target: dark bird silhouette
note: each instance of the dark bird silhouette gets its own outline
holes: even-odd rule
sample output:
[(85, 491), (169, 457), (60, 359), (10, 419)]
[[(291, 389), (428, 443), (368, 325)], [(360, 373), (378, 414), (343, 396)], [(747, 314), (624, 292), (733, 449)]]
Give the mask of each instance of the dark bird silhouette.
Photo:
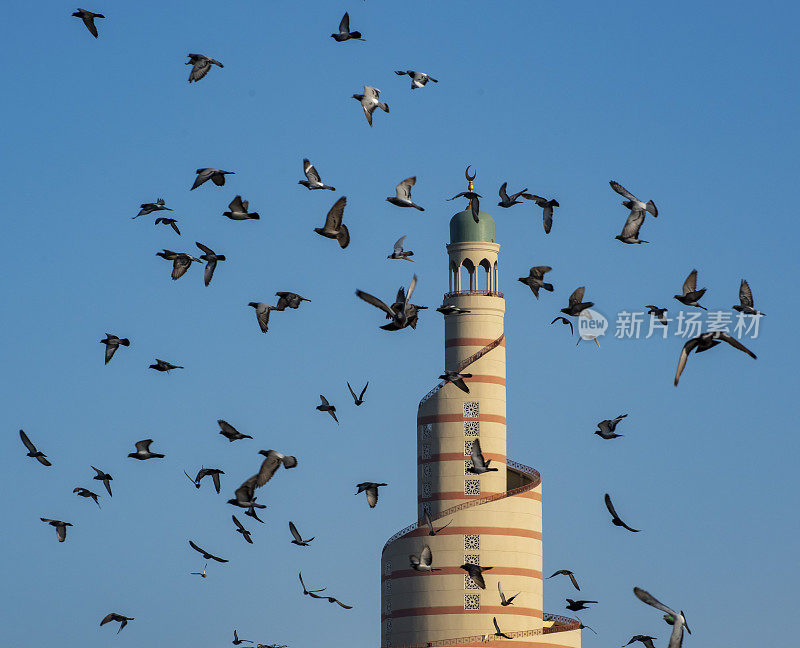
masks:
[(502, 638), (508, 639), (512, 639), (512, 637), (501, 632), (501, 631), (497, 622), (496, 617), (493, 617), (493, 623), (495, 630), (493, 636), (496, 636)]
[(470, 310), (457, 307), (453, 305), (443, 305), (436, 309), (436, 311), (441, 313), (445, 316), (454, 315), (466, 314), (471, 312)]
[(430, 515), (427, 510), (423, 510), (423, 520), (424, 524), (428, 526), (429, 530), (428, 536), (434, 536), (452, 523), (452, 519), (446, 524), (442, 526), (437, 529), (434, 528), (433, 522)]
[(640, 530), (633, 529), (621, 520), (616, 511), (611, 500), (610, 496), (606, 493), (604, 497), (605, 504), (608, 510), (612, 517), (612, 522), (615, 526), (622, 527), (632, 532), (639, 532)]
[(688, 306), (695, 306), (704, 310), (708, 309), (698, 303), (700, 298), (705, 294), (706, 290), (705, 288), (697, 290), (697, 270), (693, 269), (687, 277), (683, 285), (682, 294), (678, 295), (673, 295), (675, 299)]
[(501, 606), (505, 607), (513, 604), (513, 600), (522, 592), (519, 592), (512, 596), (507, 598), (504, 593), (501, 586), (500, 581), (498, 581), (498, 590), (500, 597), (501, 602)]
[(668, 309), (664, 307), (664, 308), (653, 305), (647, 305), (648, 310), (648, 314), (654, 315), (662, 325), (668, 326), (668, 321), (666, 315)]
[(232, 642), (233, 645), (237, 645), (237, 646), (245, 642), (250, 643), (255, 643), (251, 640), (239, 639), (237, 631), (234, 628), (234, 638)]
[(754, 302), (752, 292), (747, 281), (742, 279), (740, 284), (739, 295), (740, 304), (732, 306), (732, 309), (747, 315), (755, 315), (764, 316), (765, 314), (759, 311), (754, 308)]
[(98, 500), (99, 496), (95, 493), (85, 488), (81, 487), (77, 487), (72, 491), (79, 496), (86, 498), (90, 498), (96, 503), (99, 508), (101, 507)]
[(471, 214), (475, 222), (478, 223), (480, 210), (479, 199), (483, 196), (473, 191), (468, 191), (464, 192), (461, 192), (446, 200), (451, 201), (461, 197), (466, 197), (470, 202), (469, 207), (471, 211)]
[(41, 521), (47, 523), (55, 528), (57, 536), (58, 542), (63, 542), (66, 540), (66, 536), (67, 532), (66, 527), (73, 526), (71, 523), (53, 519), (45, 518), (40, 518)]
[(346, 11), (339, 24), (338, 33), (331, 34), (331, 37), (338, 42), (343, 42), (349, 40), (364, 40), (360, 31), (350, 31), (349, 15)]
[(211, 476), (215, 490), (219, 495), (221, 488), (220, 475), (225, 474), (222, 470), (213, 468), (207, 469), (202, 466), (193, 480), (184, 470), (187, 477), (195, 486), (198, 490), (200, 488), (202, 479), (207, 476)]
[(432, 566), (433, 559), (432, 552), (428, 544), (426, 544), (419, 554), (410, 554), (409, 559), (411, 568), (416, 571), (427, 572), (440, 571), (440, 569)]
[(403, 329), (409, 326), (416, 328), (418, 314), (418, 310), (426, 308), (410, 303), (417, 281), (417, 275), (413, 275), (407, 294), (402, 286), (398, 291), (395, 303), (389, 306), (378, 298), (364, 291), (356, 290), (356, 294), (359, 298), (368, 303), (385, 312), (387, 317), (391, 322), (380, 327), (382, 330), (394, 331)]
[(32, 442), (24, 431), (20, 429), (19, 432), (20, 438), (28, 451), (27, 456), (35, 459), (43, 465), (48, 467), (52, 465), (44, 453), (40, 452)]
[(225, 176), (228, 174), (235, 174), (235, 172), (226, 171), (216, 168), (201, 168), (196, 170), (197, 176), (190, 190), (194, 190), (201, 185), (210, 180), (217, 186), (223, 186), (225, 183)]
[(184, 367), (175, 365), (163, 360), (156, 358), (156, 362), (148, 367), (160, 372), (168, 372), (174, 369), (184, 369)]
[(343, 223), (343, 214), (347, 199), (344, 195), (336, 201), (327, 214), (325, 224), (322, 228), (314, 228), (315, 232), (324, 237), (337, 240), (342, 249), (346, 248), (350, 242), (350, 237), (348, 228)]
[(566, 598), (567, 603), (566, 608), (572, 611), (578, 611), (582, 609), (589, 609), (586, 604), (596, 604), (598, 601), (582, 600), (575, 600), (568, 598)]
[(658, 217), (658, 211), (653, 201), (650, 200), (645, 203), (637, 198), (616, 181), (610, 181), (611, 188), (617, 193), (627, 199), (621, 203), (632, 212), (642, 212), (642, 220), (644, 217), (644, 212), (651, 213), (654, 217)]
[(386, 197), (386, 200), (395, 206), (409, 208), (414, 208), (420, 211), (424, 211), (424, 208), (418, 205), (411, 200), (411, 190), (416, 182), (416, 175), (403, 180), (396, 187), (396, 196)]
[(534, 201), (537, 205), (543, 209), (543, 225), (545, 233), (549, 234), (552, 228), (554, 208), (560, 206), (556, 199), (548, 199), (532, 194), (522, 194), (523, 198)]
[(562, 316), (559, 316), (555, 318), (550, 322), (551, 325), (557, 322), (561, 322), (564, 325), (569, 325), (571, 333), (571, 335), (574, 334), (574, 330), (573, 325), (569, 320)]
[(204, 274), (204, 279), (205, 287), (209, 285), (214, 273), (218, 261), (225, 261), (226, 259), (225, 255), (219, 255), (202, 243), (196, 242), (196, 246), (205, 253), (198, 258), (207, 262)]
[(156, 202), (152, 203), (144, 203), (140, 205), (140, 212), (135, 216), (131, 219), (135, 219), (143, 215), (147, 215), (155, 211), (167, 210), (168, 211), (174, 211), (170, 208), (166, 207), (165, 202), (163, 198), (158, 198)]
[(217, 422), (220, 428), (220, 434), (227, 438), (231, 442), (246, 438), (253, 439), (251, 435), (242, 434), (235, 428), (227, 422), (221, 419), (220, 418)]
[(189, 540), (189, 544), (193, 549), (201, 554), (205, 559), (209, 560), (213, 560), (221, 563), (225, 563), (229, 562), (228, 560), (221, 558), (210, 553), (203, 549), (197, 545), (191, 540)]
[(254, 308), (256, 313), (258, 323), (262, 333), (268, 332), (268, 328), (270, 312), (276, 309), (272, 306), (262, 302), (249, 302), (248, 305)]
[(153, 458), (165, 458), (164, 454), (155, 453), (150, 451), (150, 446), (153, 442), (152, 438), (151, 439), (142, 440), (135, 443), (136, 451), (127, 455), (128, 457), (140, 460), (145, 460)]
[(303, 160), (303, 171), (306, 179), (297, 182), (310, 190), (328, 190), (335, 191), (335, 187), (327, 185), (322, 181), (320, 175), (315, 168), (315, 167), (307, 158)]
[(289, 526), (290, 532), (293, 537), (291, 543), (301, 547), (305, 547), (309, 545), (309, 543), (313, 541), (316, 537), (312, 537), (308, 539), (303, 539), (293, 522), (289, 520)]
[(681, 352), (677, 369), (674, 380), (674, 385), (677, 386), (681, 375), (685, 367), (689, 355), (693, 350), (697, 353), (703, 352), (716, 346), (722, 341), (726, 342), (733, 347), (745, 353), (754, 359), (758, 358), (754, 353), (733, 337), (723, 331), (709, 331), (687, 341), (684, 345)]
[(554, 288), (552, 284), (544, 282), (544, 275), (552, 270), (552, 267), (548, 266), (537, 266), (529, 268), (529, 276), (518, 278), (518, 281), (530, 287), (530, 288), (537, 299), (539, 298), (539, 290), (543, 289), (550, 292), (554, 292)]
[(584, 624), (579, 620), (579, 629), (588, 629), (592, 631), (593, 633), (597, 635), (597, 632), (591, 627)]
[(439, 376), (439, 379), (451, 383), (461, 390), (466, 393), (470, 393), (470, 391), (464, 380), (466, 378), (472, 378), (472, 373), (461, 373), (454, 371), (445, 371), (445, 373)]
[(166, 249), (155, 254), (158, 256), (173, 263), (173, 267), (171, 275), (172, 280), (176, 280), (183, 276), (188, 270), (193, 262), (199, 262), (200, 259), (185, 253), (179, 253)]
[(96, 38), (98, 38), (98, 31), (94, 21), (97, 18), (105, 18), (103, 14), (95, 13), (80, 8), (71, 16), (81, 18), (83, 22), (91, 34)]
[(383, 483), (365, 482), (357, 484), (357, 491), (355, 495), (365, 492), (367, 501), (370, 508), (374, 508), (378, 502), (379, 494), (379, 487), (387, 486), (389, 484)]
[(213, 64), (221, 68), (225, 68), (221, 62), (202, 54), (193, 54), (191, 53), (187, 55), (189, 58), (185, 65), (192, 65), (188, 81), (190, 83), (197, 82), (206, 76)]
[(162, 224), (171, 226), (174, 231), (179, 235), (182, 235), (177, 225), (178, 220), (171, 218), (160, 217), (155, 220), (155, 225)]
[(368, 380), (364, 387), (358, 396), (356, 394), (351, 387), (349, 381), (347, 384), (349, 390), (354, 400), (354, 405), (359, 406), (364, 403), (364, 398), (363, 398), (369, 384)]
[(326, 599), (330, 603), (334, 603), (345, 609), (352, 609), (353, 606), (345, 604), (336, 598), (331, 596), (322, 596), (311, 594), (312, 598), (317, 598)]
[[(264, 524), (263, 520), (258, 517), (256, 510), (254, 506), (250, 506), (245, 510), (245, 515), (251, 517), (260, 523)], [(258, 505), (262, 508), (265, 508), (265, 506)]]
[[(316, 593), (321, 592), (326, 590), (328, 588), (323, 588), (311, 590), (307, 589), (302, 578), (301, 571), (298, 574), (301, 585), (303, 588), (303, 595), (310, 596)], [(317, 598), (323, 598), (321, 597), (314, 597)]]
[(409, 76), (411, 79), (411, 90), (424, 87), (429, 82), (438, 83), (438, 80), (425, 73), (409, 70), (404, 71), (395, 71), (395, 74), (401, 76)]
[(691, 635), (691, 631), (688, 626), (683, 611), (679, 613), (660, 602), (648, 592), (638, 587), (634, 587), (634, 592), (635, 596), (645, 603), (665, 613), (665, 619), (671, 619), (673, 628), (668, 644), (668, 648), (681, 648), (684, 628)]
[(190, 575), (197, 575), (201, 577), (202, 578), (207, 578), (207, 562), (204, 566), (204, 567), (202, 572), (191, 572)]
[(229, 211), (223, 212), (223, 215), (232, 220), (236, 220), (240, 221), (245, 220), (257, 220), (261, 218), (258, 212), (249, 212), (249, 201), (243, 200), (241, 196), (237, 195), (229, 204)]
[(623, 436), (615, 433), (616, 426), (623, 418), (627, 417), (627, 414), (617, 416), (614, 420), (603, 420), (597, 424), (599, 429), (593, 433), (595, 433), (604, 439), (611, 439)]
[(236, 517), (235, 515), (232, 515), (232, 520), (235, 524), (237, 533), (241, 534), (245, 541), (250, 544), (253, 544), (250, 531), (248, 531)]
[(480, 443), (478, 439), (474, 439), (471, 448), (471, 452), (472, 466), (467, 469), (468, 473), (479, 475), (492, 471), (497, 471), (500, 469), (490, 467), (491, 460), (485, 460), (481, 451)]
[(287, 307), (293, 309), (298, 309), (303, 301), (310, 302), (312, 301), (297, 294), (292, 292), (276, 292), (275, 294), (279, 297), (278, 301), (273, 310), (280, 311), (284, 311)]
[(570, 295), (567, 308), (562, 308), (561, 312), (570, 316), (579, 316), (582, 311), (594, 305), (594, 302), (583, 302), (585, 287), (583, 286), (578, 288)]
[(322, 395), (320, 395), (321, 403), (320, 405), (316, 406), (316, 409), (323, 412), (328, 412), (333, 419), (338, 423), (339, 423), (338, 419), (336, 415), (336, 407), (330, 404), (328, 400)]
[(121, 623), (116, 634), (119, 634), (123, 628), (127, 625), (128, 621), (134, 620), (134, 617), (127, 617), (123, 615), (113, 612), (108, 614), (101, 620), (100, 625), (101, 626), (112, 621)]
[(572, 584), (576, 590), (580, 591), (580, 588), (573, 572), (566, 569), (562, 569), (555, 572), (548, 578), (552, 578), (559, 575), (566, 575), (569, 577)]
[(255, 485), (258, 475), (254, 475), (245, 481), (235, 492), (234, 498), (228, 500), (229, 504), (247, 509), (245, 514), (258, 519), (255, 513), (255, 508), (266, 508), (265, 505), (256, 503), (257, 498), (254, 494), (255, 490)]
[(476, 585), (481, 589), (486, 589), (485, 581), (482, 572), (490, 570), (494, 567), (484, 567), (468, 563), (460, 565), (461, 569), (465, 570)]
[(388, 104), (384, 103), (379, 100), (380, 90), (374, 87), (364, 85), (363, 94), (353, 94), (352, 97), (360, 102), (364, 113), (369, 125), (372, 127), (373, 117), (374, 111), (379, 108), (388, 114), (390, 112)]
[(101, 343), (105, 344), (105, 365), (111, 360), (119, 346), (130, 346), (130, 341), (126, 338), (120, 338), (113, 334), (107, 333), (106, 338), (100, 341)]
[(90, 467), (95, 470), (96, 474), (92, 479), (97, 480), (103, 482), (104, 485), (109, 495), (109, 496), (113, 496), (111, 491), (110, 482), (114, 479), (111, 475), (100, 470), (93, 466)]
[(500, 202), (498, 203), (498, 207), (509, 208), (516, 204), (523, 204), (517, 199), (527, 192), (527, 188), (510, 195), (507, 192), (507, 182), (504, 182), (499, 189)]
[(645, 635), (639, 634), (632, 636), (628, 643), (626, 643), (623, 647), (627, 646), (635, 642), (640, 642), (647, 648), (655, 648), (653, 641), (656, 640), (656, 637)]

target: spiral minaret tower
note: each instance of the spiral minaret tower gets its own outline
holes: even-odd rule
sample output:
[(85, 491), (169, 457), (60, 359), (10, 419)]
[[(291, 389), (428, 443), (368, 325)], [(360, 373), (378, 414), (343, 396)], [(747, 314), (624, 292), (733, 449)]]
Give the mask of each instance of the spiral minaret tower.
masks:
[[(450, 383), (439, 383), (420, 401), (417, 417), (417, 487), (418, 521), (394, 535), (384, 546), (381, 561), (382, 647), (464, 646), (495, 639), (492, 618), (496, 617), (502, 631), (513, 638), (514, 645), (543, 648), (561, 646), (580, 648), (580, 623), (565, 617), (543, 614), (541, 480), (537, 471), (507, 458), (505, 338), (504, 331), (505, 300), (499, 289), (498, 258), (494, 219), (484, 211), (479, 212), (477, 223), (469, 206), (450, 220), (450, 242), (447, 246), (449, 289), (442, 302), (470, 312), (445, 316), (445, 369), (472, 374), (466, 381), (469, 394)], [(499, 470), (479, 475), (469, 473), (471, 444), (478, 437), (485, 458)], [(418, 554), (426, 543), (432, 549), (436, 573), (412, 571), (408, 555)], [(485, 573), (486, 589), (480, 589), (460, 566), (466, 562), (493, 568)], [(449, 524), (432, 537), (421, 520), (426, 509), (437, 528)], [(507, 596), (520, 593), (510, 606), (500, 605), (498, 580)]]

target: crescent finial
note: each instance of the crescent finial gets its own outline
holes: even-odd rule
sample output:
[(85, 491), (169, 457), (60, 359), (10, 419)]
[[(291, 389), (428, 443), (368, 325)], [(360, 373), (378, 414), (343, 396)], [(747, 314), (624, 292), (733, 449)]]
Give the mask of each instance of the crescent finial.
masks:
[(472, 167), (469, 164), (465, 171), (465, 176), (467, 180), (471, 182), (472, 180), (473, 182), (476, 177), (476, 173), (475, 171), (471, 177), (469, 174), (469, 169)]

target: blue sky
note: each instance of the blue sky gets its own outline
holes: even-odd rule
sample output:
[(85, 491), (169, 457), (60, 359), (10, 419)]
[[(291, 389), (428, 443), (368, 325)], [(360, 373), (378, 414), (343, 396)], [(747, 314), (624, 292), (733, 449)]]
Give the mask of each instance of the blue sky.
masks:
[[(545, 572), (571, 567), (597, 606), (580, 617), (601, 634), (584, 633), (584, 647), (621, 644), (636, 632), (666, 638), (668, 627), (630, 593), (634, 584), (685, 610), (694, 633), (684, 645), (740, 647), (784, 642), (797, 571), (796, 414), (798, 344), (789, 305), (798, 268), (794, 187), (797, 179), (797, 8), (789, 4), (597, 3), (256, 2), (126, 3), (111, 0), (85, 8), (106, 14), (95, 41), (65, 3), (44, 1), (4, 22), (5, 88), (0, 176), (5, 185), (3, 394), (2, 479), (5, 639), (20, 648), (58, 637), (62, 646), (223, 646), (236, 626), (244, 638), (289, 644), (379, 645), (379, 556), (383, 541), (415, 516), (415, 406), (442, 370), (442, 317), (427, 310), (415, 332), (384, 333), (380, 313), (353, 297), (357, 287), (387, 298), (418, 272), (418, 303), (436, 307), (447, 288), (446, 231), (467, 163), (475, 168), (484, 209), (495, 215), (507, 314), (509, 456), (537, 468), (543, 475)], [(614, 340), (578, 345), (550, 321), (578, 285), (606, 316), (654, 302), (678, 310), (673, 298), (690, 269), (698, 267), (707, 307), (729, 309), (745, 276), (766, 316), (752, 348), (758, 361), (724, 347), (690, 360), (678, 389), (671, 385), (682, 339)], [(260, 497), (269, 507), (250, 547), (233, 530), (227, 496), (260, 465), (257, 450), (271, 448), (299, 456), (299, 470), (279, 475)], [(228, 256), (207, 289), (197, 267), (175, 283), (156, 252), (165, 247), (195, 253), (194, 240)], [(627, 215), (607, 183), (613, 178), (660, 208), (641, 230), (649, 245), (626, 246), (614, 240)], [(543, 235), (540, 210), (528, 203), (504, 211), (494, 205), (501, 182), (559, 199), (553, 232)], [(274, 314), (268, 335), (260, 334), (249, 301), (270, 301), (277, 290), (293, 290), (313, 300), (299, 310)], [(347, 195), (348, 250), (313, 233), (338, 195)], [(101, 509), (71, 494), (75, 486), (94, 488), (90, 463), (113, 473), (115, 494)], [(379, 87), (391, 109), (369, 128), (352, 95), (366, 84)], [(132, 215), (161, 195), (174, 210), (184, 236)], [(310, 601), (299, 594), (296, 571), (356, 607), (350, 612)], [(193, 489), (182, 474), (203, 464), (223, 467), (223, 494)], [(557, 290), (537, 301), (515, 278), (544, 263)], [(187, 84), (186, 53), (203, 52), (225, 63), (197, 84)], [(418, 177), (413, 196), (427, 211), (401, 210), (383, 201), (410, 174)], [(337, 192), (308, 192), (296, 184), (307, 155)], [(238, 192), (263, 216), (259, 222), (231, 222), (220, 215)], [(190, 193), (196, 167), (235, 170), (224, 188), (206, 185)], [(186, 545), (189, 538), (232, 562), (209, 566), (209, 579), (189, 577), (204, 561)], [(606, 443), (592, 434), (596, 421), (624, 413), (623, 438)], [(337, 44), (330, 37), (345, 10), (368, 41)], [(389, 482), (375, 511), (353, 495), (355, 482)], [(23, 428), (56, 465), (48, 470), (24, 456), (17, 430)], [(625, 520), (644, 531), (634, 536), (611, 526), (601, 501), (609, 491)], [(99, 341), (107, 331), (132, 339), (105, 368)], [(414, 93), (394, 69), (419, 69), (440, 80)], [(145, 437), (168, 458), (140, 463), (125, 457)], [(137, 618), (119, 635), (96, 624), (111, 609)], [(568, 588), (547, 580), (545, 610), (561, 614)], [(385, 260), (393, 242), (404, 233), (417, 265)], [(216, 433), (219, 417), (257, 438), (230, 444)], [(57, 517), (74, 523), (63, 545), (38, 517)], [(288, 519), (317, 540), (306, 550), (289, 545)], [(339, 407), (341, 427), (314, 409), (322, 392)], [(168, 376), (146, 369), (156, 356), (187, 367)], [(355, 410), (346, 382), (370, 385), (365, 406)]]

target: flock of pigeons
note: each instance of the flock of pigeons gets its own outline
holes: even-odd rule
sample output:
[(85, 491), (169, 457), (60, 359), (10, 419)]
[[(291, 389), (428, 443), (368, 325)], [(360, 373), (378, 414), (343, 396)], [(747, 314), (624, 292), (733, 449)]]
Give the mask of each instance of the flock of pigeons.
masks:
[[(262, 523), (256, 510), (266, 508), (258, 502), (257, 490), (267, 484), (282, 465), (287, 470), (298, 466), (297, 458), (273, 450), (259, 451), (263, 459), (256, 473), (241, 483), (227, 503), (244, 511), (244, 515)], [(414, 274), (407, 291), (401, 286), (391, 305), (366, 292), (357, 289), (356, 296), (384, 312), (388, 322), (379, 328), (390, 331), (416, 327), (420, 311), (427, 308), (410, 302), (418, 279)], [(659, 212), (652, 200), (642, 201), (615, 180), (610, 182), (611, 189), (624, 198), (622, 204), (629, 212), (621, 233), (614, 238), (626, 244), (647, 243), (638, 236), (647, 214), (657, 218)], [(196, 263), (205, 262), (204, 283), (209, 286), (218, 263), (227, 259), (203, 243), (195, 242), (201, 256), (164, 249), (156, 255), (172, 263), (171, 279), (178, 280)], [(683, 345), (674, 381), (676, 386), (690, 353), (706, 351), (723, 341), (755, 358), (755, 354), (726, 332), (705, 332)], [(549, 235), (553, 224), (554, 209), (560, 206), (557, 200), (528, 193), (526, 189), (509, 194), (505, 181), (499, 189), (500, 208), (510, 208), (524, 200), (531, 201), (543, 210), (543, 230)], [(350, 233), (343, 221), (347, 198), (339, 197), (326, 215), (324, 226), (313, 229), (319, 235), (336, 241), (344, 250), (350, 243)], [(311, 300), (292, 292), (276, 292), (277, 303), (251, 302), (261, 331), (267, 333), (271, 311), (298, 310), (302, 302)], [(664, 618), (673, 628), (668, 648), (680, 648), (684, 629), (690, 632), (683, 614), (664, 605), (647, 592), (634, 587), (634, 594), (643, 602), (664, 612)], [(389, 114), (389, 105), (380, 100), (380, 89), (365, 85), (363, 94), (353, 94), (371, 127), (376, 108)], [(571, 294), (562, 315), (552, 320), (573, 327), (568, 317), (580, 317), (594, 302), (584, 301), (585, 287), (579, 287)], [(189, 83), (201, 81), (215, 65), (223, 69), (222, 62), (202, 54), (189, 54)], [(425, 210), (410, 198), (417, 177), (405, 178), (386, 200), (397, 207)], [(705, 309), (699, 302), (706, 290), (697, 290), (697, 270), (691, 271), (676, 299), (687, 306)], [(552, 268), (548, 266), (533, 266), (526, 277), (519, 278), (539, 299), (539, 290), (554, 292), (554, 286), (543, 279)], [(250, 211), (249, 202), (237, 194), (223, 215), (233, 221), (259, 220), (259, 213)], [(310, 160), (304, 158), (301, 185), (310, 190), (336, 190), (325, 183)], [(225, 186), (226, 176), (236, 173), (216, 168), (200, 168), (190, 190), (194, 190), (210, 180), (216, 186)], [(739, 293), (740, 303), (732, 308), (746, 315), (759, 316), (748, 282), (742, 280)], [(477, 438), (471, 448), (472, 466), (469, 471), (478, 475), (497, 470), (484, 458)], [(418, 571), (435, 571), (431, 549), (426, 544), (419, 554), (409, 555), (410, 567)], [(202, 467), (190, 481), (198, 490), (205, 478), (210, 476), (216, 492), (220, 494), (222, 469)], [(335, 41), (364, 40), (360, 31), (351, 31), (349, 16), (346, 12), (332, 37)], [(163, 459), (165, 455), (151, 451), (152, 438), (135, 442), (135, 451), (127, 456), (137, 460)], [(105, 346), (105, 364), (109, 363), (120, 346), (130, 347), (130, 340), (110, 333), (101, 341)], [(412, 91), (439, 81), (428, 74), (412, 70), (397, 70), (397, 75), (410, 77)], [(358, 483), (356, 494), (364, 493), (370, 508), (377, 506), (379, 489), (388, 484), (377, 482)], [(326, 600), (345, 609), (353, 608), (333, 596), (320, 594), (327, 588), (308, 589), (298, 573), (303, 595), (319, 600)], [(95, 20), (106, 16), (79, 8), (74, 14), (96, 39), (99, 35)], [(599, 423), (595, 434), (606, 440), (621, 436), (614, 431), (626, 414)], [(22, 429), (19, 434), (29, 456), (48, 468), (52, 465), (45, 454), (40, 452)], [(476, 223), (480, 220), (479, 194), (471, 188), (448, 199), (468, 198), (470, 211)], [(493, 567), (465, 564), (461, 566), (482, 590), (487, 586), (482, 574)], [(232, 442), (253, 438), (220, 419), (220, 434)], [(40, 520), (55, 528), (58, 542), (65, 542), (70, 522), (44, 517)], [(171, 210), (161, 197), (153, 203), (143, 203), (136, 217)], [(469, 393), (465, 380), (472, 376), (447, 370), (440, 378)], [(413, 251), (404, 250), (404, 235), (394, 245), (388, 259), (412, 261)], [(119, 623), (118, 633), (134, 618), (112, 611), (99, 622), (101, 626), (111, 622)], [(292, 544), (307, 548), (315, 537), (304, 538), (292, 521), (288, 521)], [(101, 482), (111, 498), (113, 476), (93, 466), (93, 480)], [(618, 515), (608, 493), (603, 497), (614, 524), (636, 534)], [(206, 559), (225, 564), (228, 560), (206, 550), (190, 539), (187, 544)], [(73, 490), (76, 495), (92, 500), (100, 507), (100, 494), (80, 485)], [(234, 530), (248, 543), (253, 543), (252, 534), (233, 513)], [(327, 413), (338, 423), (335, 406), (320, 394), (321, 404), (315, 409)], [(184, 368), (158, 358), (149, 368), (162, 372)], [(666, 307), (648, 305), (648, 312), (666, 326)], [(568, 610), (578, 611), (597, 601), (566, 599)], [(154, 225), (168, 225), (180, 236), (177, 219), (159, 215)], [(457, 316), (470, 311), (445, 305), (437, 309), (444, 317)], [(347, 386), (356, 406), (363, 404), (368, 384), (357, 394), (348, 382)], [(512, 605), (518, 594), (506, 596), (499, 581), (497, 585), (502, 607)], [(652, 648), (654, 637), (635, 634), (626, 646), (637, 641)], [(567, 575), (576, 590), (581, 590), (573, 572), (561, 569), (550, 576)], [(448, 525), (436, 529), (426, 512), (425, 521), (432, 536)], [(494, 637), (511, 638), (502, 632), (494, 618)], [(254, 642), (240, 638), (234, 629), (232, 645)], [(191, 574), (207, 578), (206, 568)], [(258, 648), (285, 648), (272, 645), (258, 644)]]

